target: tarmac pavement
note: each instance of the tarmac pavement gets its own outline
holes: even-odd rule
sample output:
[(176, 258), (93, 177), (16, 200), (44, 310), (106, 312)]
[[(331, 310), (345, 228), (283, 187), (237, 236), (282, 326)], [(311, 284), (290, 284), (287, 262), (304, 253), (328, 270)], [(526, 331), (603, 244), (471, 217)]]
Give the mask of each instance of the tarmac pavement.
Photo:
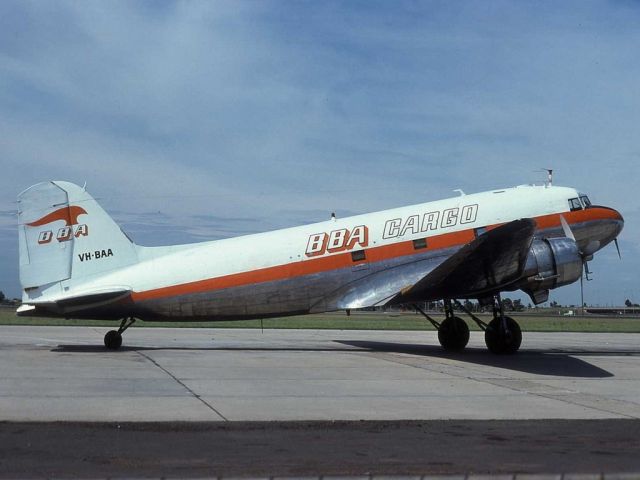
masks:
[(296, 330), (189, 329), (132, 328), (126, 332), (122, 350), (109, 352), (101, 345), (106, 328), (2, 326), (0, 330), (0, 478), (228, 478), (236, 476), (329, 478), (339, 476), (374, 478), (403, 475), (433, 479), (435, 475), (453, 475), (452, 479), (471, 478), (640, 479), (640, 398), (640, 334), (525, 333), (522, 349), (516, 356), (495, 356), (486, 351), (481, 333), (472, 332), (470, 345), (464, 353), (445, 353), (438, 345), (435, 332)]
[(121, 351), (108, 351), (101, 345), (106, 328), (5, 326), (0, 329), (0, 421), (286, 421), (307, 420), (572, 419), (640, 418), (640, 334), (525, 333), (522, 350), (513, 356), (494, 356), (486, 350), (481, 333), (472, 333), (469, 347), (462, 353), (445, 353), (439, 346), (434, 332), (295, 330), (185, 329), (135, 328), (126, 331)]

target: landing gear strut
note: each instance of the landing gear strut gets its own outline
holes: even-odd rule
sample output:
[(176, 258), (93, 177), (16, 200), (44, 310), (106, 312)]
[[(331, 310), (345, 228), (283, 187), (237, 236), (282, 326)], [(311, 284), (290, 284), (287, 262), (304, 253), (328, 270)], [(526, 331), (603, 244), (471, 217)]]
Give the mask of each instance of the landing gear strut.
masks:
[(452, 351), (458, 351), (464, 349), (468, 343), (470, 334), (468, 324), (462, 319), (454, 315), (451, 300), (445, 300), (445, 318), (440, 324), (428, 315), (416, 305), (413, 307), (420, 313), (438, 330), (438, 338), (441, 345), (445, 350)]
[(485, 342), (489, 350), (495, 354), (512, 354), (518, 351), (520, 347), (522, 339), (522, 334), (519, 324), (512, 318), (504, 315), (503, 307), (500, 295), (498, 294), (494, 296), (493, 315), (493, 319), (487, 326), (485, 330)]
[(122, 333), (135, 323), (136, 319), (133, 317), (127, 317), (122, 320), (120, 326), (118, 330), (112, 330), (107, 333), (104, 338), (104, 344), (107, 349), (116, 350), (121, 347), (122, 343)]

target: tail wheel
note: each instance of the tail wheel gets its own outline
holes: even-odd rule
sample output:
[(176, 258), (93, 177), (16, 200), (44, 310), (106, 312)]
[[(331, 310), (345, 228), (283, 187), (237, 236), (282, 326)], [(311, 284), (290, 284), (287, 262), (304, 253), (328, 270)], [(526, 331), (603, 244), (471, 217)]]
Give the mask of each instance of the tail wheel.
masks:
[(493, 319), (488, 325), (485, 331), (485, 342), (489, 350), (495, 354), (512, 354), (518, 351), (520, 347), (522, 339), (522, 334), (520, 326), (515, 320), (506, 316), (502, 318), (498, 317)]
[(104, 338), (104, 343), (106, 348), (114, 350), (118, 349), (122, 344), (122, 334), (125, 331), (135, 323), (136, 319), (135, 317), (126, 317), (122, 319), (120, 326), (118, 330), (112, 330), (107, 333)]
[(104, 340), (105, 348), (113, 350), (117, 350), (122, 344), (122, 336), (119, 332), (115, 330), (111, 330), (105, 335)]
[(445, 319), (440, 325), (438, 332), (438, 338), (441, 345), (445, 350), (452, 351), (458, 351), (464, 349), (468, 343), (470, 335), (468, 326), (466, 322), (460, 318), (453, 316)]

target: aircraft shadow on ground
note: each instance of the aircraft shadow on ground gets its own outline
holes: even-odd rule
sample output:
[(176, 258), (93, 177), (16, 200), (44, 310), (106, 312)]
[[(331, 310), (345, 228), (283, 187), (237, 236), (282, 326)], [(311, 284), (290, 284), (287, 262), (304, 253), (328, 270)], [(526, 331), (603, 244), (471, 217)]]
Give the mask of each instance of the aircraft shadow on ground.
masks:
[[(516, 354), (501, 356), (492, 354), (483, 348), (468, 348), (461, 352), (446, 352), (440, 346), (356, 340), (335, 340), (334, 344), (340, 344), (344, 346), (326, 347), (305, 346), (289, 347), (274, 346), (270, 347), (232, 346), (192, 347), (168, 346), (122, 346), (118, 352), (155, 351), (169, 350), (184, 351), (266, 351), (323, 352), (327, 351), (342, 352), (355, 352), (359, 351), (397, 353), (423, 357), (444, 358), (470, 364), (480, 365), (540, 375), (586, 378), (601, 378), (614, 377), (612, 373), (574, 356), (640, 356), (640, 350), (610, 350), (600, 351), (588, 350), (546, 351), (522, 350)], [(104, 354), (107, 350), (102, 345), (60, 345), (52, 349), (53, 352)]]
[[(601, 378), (614, 377), (612, 373), (573, 356), (574, 355), (582, 355), (582, 352), (557, 352), (531, 351), (523, 350), (514, 355), (495, 355), (482, 348), (467, 348), (461, 352), (448, 352), (437, 346), (370, 341), (339, 341), (344, 344), (375, 352), (399, 353), (449, 359), (471, 364), (487, 366), (540, 375), (588, 378)], [(605, 355), (612, 355), (616, 352), (607, 351)], [(620, 355), (630, 355), (626, 351)], [(593, 352), (584, 352), (588, 354), (593, 354)], [(637, 356), (640, 352), (634, 352)]]
[[(123, 346), (116, 351), (118, 352), (137, 351), (281, 351), (304, 352), (320, 352), (324, 351), (343, 352), (353, 352), (354, 348), (344, 347), (281, 347), (277, 346), (269, 347), (263, 347), (239, 346), (235, 347), (229, 346), (215, 346), (211, 347), (203, 346), (186, 347), (176, 346)], [(50, 350), (53, 352), (82, 353), (94, 353), (117, 352), (115, 351), (107, 350), (103, 345), (60, 345)]]

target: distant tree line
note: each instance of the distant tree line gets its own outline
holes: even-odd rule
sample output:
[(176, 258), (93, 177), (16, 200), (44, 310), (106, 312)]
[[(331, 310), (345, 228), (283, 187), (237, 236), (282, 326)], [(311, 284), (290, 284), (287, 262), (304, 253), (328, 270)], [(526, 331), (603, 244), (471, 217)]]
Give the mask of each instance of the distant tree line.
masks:
[(17, 305), (20, 303), (20, 299), (14, 298), (16, 299), (10, 299), (6, 297), (4, 293), (0, 290), (0, 304), (3, 305)]
[[(533, 308), (530, 303), (525, 307), (520, 299), (513, 300), (509, 298), (503, 298), (503, 307), (505, 311), (512, 312), (521, 312), (525, 310), (525, 308)], [(486, 312), (492, 312), (492, 306), (481, 306), (479, 302), (467, 299), (461, 302), (465, 309), (471, 312), (477, 313)], [(427, 311), (436, 311), (440, 312), (444, 311), (444, 301), (434, 301), (432, 302), (423, 302), (418, 306)], [(462, 310), (454, 303), (453, 308), (456, 310)]]

